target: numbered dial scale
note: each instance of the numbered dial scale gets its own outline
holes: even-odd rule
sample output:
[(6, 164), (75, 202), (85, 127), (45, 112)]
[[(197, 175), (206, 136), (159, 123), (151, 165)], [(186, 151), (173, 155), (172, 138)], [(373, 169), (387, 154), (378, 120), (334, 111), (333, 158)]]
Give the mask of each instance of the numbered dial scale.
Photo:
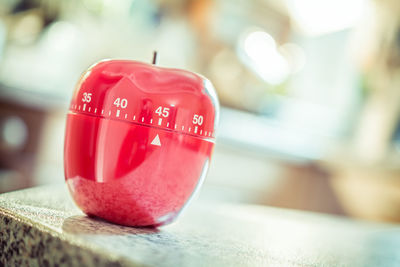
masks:
[(64, 157), (66, 182), (77, 205), (87, 214), (101, 217), (120, 224), (137, 226), (152, 225), (159, 225), (172, 221), (182, 209), (199, 186), (207, 170), (213, 147), (219, 106), (215, 92), (210, 82), (206, 79), (188, 71), (162, 68), (152, 65), (133, 61), (112, 60), (100, 62), (89, 69), (82, 77), (78, 84), (72, 100), (67, 120)]

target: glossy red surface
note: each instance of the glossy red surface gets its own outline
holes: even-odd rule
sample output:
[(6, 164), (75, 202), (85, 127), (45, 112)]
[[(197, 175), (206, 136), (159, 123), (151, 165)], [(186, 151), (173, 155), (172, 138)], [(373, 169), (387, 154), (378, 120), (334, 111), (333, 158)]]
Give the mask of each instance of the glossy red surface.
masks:
[(214, 133), (218, 111), (218, 101), (211, 85), (206, 79), (187, 71), (159, 68), (152, 65), (131, 61), (114, 61), (101, 62), (90, 69), (83, 76), (76, 89), (67, 118), (67, 122), (64, 157), (66, 182), (77, 205), (87, 214), (97, 216), (119, 224), (134, 226), (160, 225), (172, 221), (186, 204), (200, 184), (207, 170), (214, 143)]

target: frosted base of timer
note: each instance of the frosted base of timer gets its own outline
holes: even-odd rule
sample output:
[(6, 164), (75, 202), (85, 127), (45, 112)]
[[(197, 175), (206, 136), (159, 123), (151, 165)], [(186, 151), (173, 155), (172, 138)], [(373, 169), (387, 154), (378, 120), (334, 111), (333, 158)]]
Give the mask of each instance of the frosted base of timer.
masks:
[(122, 225), (135, 226), (161, 225), (174, 219), (185, 205), (201, 181), (200, 177), (204, 175), (214, 143), (195, 136), (173, 132), (168, 130), (132, 123), (73, 113), (69, 113), (67, 123), (67, 127), (65, 160), (69, 164), (65, 172), (66, 180), (71, 193), (77, 205), (87, 214), (97, 216)]

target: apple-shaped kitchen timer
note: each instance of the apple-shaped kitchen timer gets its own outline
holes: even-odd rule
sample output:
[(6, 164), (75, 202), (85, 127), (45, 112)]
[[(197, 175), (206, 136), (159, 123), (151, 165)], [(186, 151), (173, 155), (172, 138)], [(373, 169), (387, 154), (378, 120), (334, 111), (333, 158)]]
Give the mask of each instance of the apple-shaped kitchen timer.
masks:
[(76, 203), (86, 214), (99, 217), (119, 224), (131, 226), (157, 226), (171, 222), (180, 212), (201, 184), (207, 171), (215, 140), (215, 130), (219, 113), (219, 103), (213, 86), (207, 79), (189, 71), (163, 68), (135, 61), (121, 60), (107, 60), (95, 64), (81, 78), (76, 88), (67, 117), (64, 157), (66, 183)]

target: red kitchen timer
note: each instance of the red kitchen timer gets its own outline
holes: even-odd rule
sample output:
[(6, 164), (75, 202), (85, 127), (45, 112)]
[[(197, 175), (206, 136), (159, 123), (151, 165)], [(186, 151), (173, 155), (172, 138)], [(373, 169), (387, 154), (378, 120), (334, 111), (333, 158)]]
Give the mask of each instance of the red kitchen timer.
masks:
[(182, 210), (202, 183), (208, 168), (215, 141), (215, 133), (219, 112), (219, 103), (213, 86), (206, 78), (185, 70), (163, 68), (135, 61), (121, 60), (106, 60), (96, 64), (84, 73), (75, 90), (67, 118), (64, 157), (66, 182), (75, 202), (86, 214), (99, 217), (118, 224), (132, 226), (159, 226), (173, 221)]

